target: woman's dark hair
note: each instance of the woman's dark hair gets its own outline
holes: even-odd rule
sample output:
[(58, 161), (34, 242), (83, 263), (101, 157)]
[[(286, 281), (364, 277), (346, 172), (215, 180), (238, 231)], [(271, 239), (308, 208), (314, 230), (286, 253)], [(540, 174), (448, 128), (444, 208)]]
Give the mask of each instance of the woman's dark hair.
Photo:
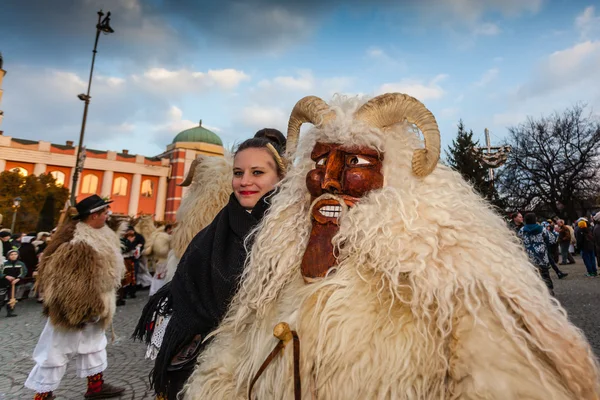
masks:
[(524, 218), (525, 224), (535, 224), (537, 223), (536, 214), (532, 212), (528, 213), (527, 213)]
[(257, 131), (253, 138), (247, 139), (238, 146), (234, 154), (234, 158), (241, 151), (251, 148), (265, 148), (270, 151), (267, 145), (270, 144), (275, 149), (279, 156), (279, 162), (275, 159), (278, 172), (279, 175), (283, 175), (285, 171), (281, 167), (281, 158), (284, 155), (286, 147), (286, 138), (279, 130), (271, 128), (265, 128)]
[(253, 138), (247, 139), (238, 146), (234, 154), (234, 156), (241, 151), (251, 148), (266, 148), (269, 143), (275, 148), (280, 156), (284, 154), (286, 146), (286, 138), (280, 131), (272, 128), (265, 128), (257, 131)]

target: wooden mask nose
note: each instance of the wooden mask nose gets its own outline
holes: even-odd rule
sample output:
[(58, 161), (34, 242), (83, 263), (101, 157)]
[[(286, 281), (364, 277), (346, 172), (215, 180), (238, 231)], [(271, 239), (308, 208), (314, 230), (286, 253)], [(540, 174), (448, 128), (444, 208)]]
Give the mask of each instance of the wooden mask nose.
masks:
[(322, 184), (322, 189), (327, 192), (334, 194), (342, 193), (342, 174), (344, 166), (344, 157), (341, 151), (334, 150), (329, 156), (327, 162), (325, 173)]

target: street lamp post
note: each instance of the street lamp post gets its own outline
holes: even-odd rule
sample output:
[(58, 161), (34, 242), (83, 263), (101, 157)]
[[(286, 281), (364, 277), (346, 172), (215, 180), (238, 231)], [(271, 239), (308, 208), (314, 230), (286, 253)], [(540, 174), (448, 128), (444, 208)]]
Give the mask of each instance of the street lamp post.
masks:
[(110, 26), (110, 17), (111, 13), (107, 12), (105, 19), (101, 19), (104, 14), (101, 9), (98, 13), (98, 22), (96, 26), (96, 33), (89, 79), (88, 83), (87, 94), (78, 94), (78, 98), (85, 102), (81, 130), (79, 140), (71, 191), (71, 203), (74, 207), (76, 200), (77, 184), (80, 171), (83, 169), (83, 158), (82, 149), (87, 116), (89, 104), (91, 98), (90, 93), (94, 65), (100, 33), (103, 32), (107, 34), (115, 32)]
[(11, 233), (14, 234), (15, 232), (15, 228), (17, 212), (22, 200), (20, 197), (18, 197), (13, 200), (13, 215), (11, 227)]

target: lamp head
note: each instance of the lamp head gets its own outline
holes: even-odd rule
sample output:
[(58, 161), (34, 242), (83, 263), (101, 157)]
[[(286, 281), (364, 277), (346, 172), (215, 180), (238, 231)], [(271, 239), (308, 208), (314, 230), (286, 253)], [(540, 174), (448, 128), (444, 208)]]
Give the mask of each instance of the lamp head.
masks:
[(110, 25), (110, 17), (111, 13), (107, 11), (106, 17), (103, 19), (101, 23), (97, 25), (97, 28), (106, 34), (113, 33), (114, 33), (114, 31)]

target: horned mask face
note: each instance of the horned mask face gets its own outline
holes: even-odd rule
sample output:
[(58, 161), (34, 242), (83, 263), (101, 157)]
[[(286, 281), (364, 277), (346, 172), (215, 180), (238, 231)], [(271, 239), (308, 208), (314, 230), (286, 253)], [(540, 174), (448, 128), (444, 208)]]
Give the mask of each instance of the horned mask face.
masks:
[[(301, 270), (304, 280), (308, 283), (325, 277), (336, 265), (337, 261), (332, 239), (339, 230), (338, 220), (344, 211), (357, 205), (363, 197), (373, 190), (383, 188), (384, 178), (382, 171), (383, 154), (367, 146), (352, 146), (336, 143), (317, 142), (311, 153), (311, 158), (315, 163), (314, 168), (307, 173), (306, 182), (312, 201), (310, 210), (312, 225), (310, 237), (301, 264)], [(426, 148), (416, 150), (413, 155), (412, 164), (413, 173), (419, 177), (424, 177), (433, 171), (440, 156), (440, 139), (437, 124), (432, 114), (417, 100), (401, 93), (393, 93), (375, 97), (358, 109), (354, 114), (354, 120), (363, 122), (384, 132), (384, 129), (405, 120), (416, 125), (424, 135)], [(302, 123), (311, 121), (317, 128), (326, 129), (335, 119), (336, 115), (323, 100), (313, 96), (308, 96), (299, 101), (292, 112), (288, 127), (288, 158), (293, 157)]]
[(323, 143), (317, 142), (310, 156), (315, 163), (315, 168), (307, 174), (306, 183), (312, 200), (311, 217), (313, 227), (311, 233), (308, 246), (303, 258), (301, 267), (302, 273), (307, 281), (324, 277), (335, 262), (332, 239), (339, 229), (338, 221), (343, 209), (353, 207), (365, 195), (372, 190), (382, 188), (384, 180), (382, 172), (382, 157), (376, 150), (365, 147), (348, 147), (338, 144)]

